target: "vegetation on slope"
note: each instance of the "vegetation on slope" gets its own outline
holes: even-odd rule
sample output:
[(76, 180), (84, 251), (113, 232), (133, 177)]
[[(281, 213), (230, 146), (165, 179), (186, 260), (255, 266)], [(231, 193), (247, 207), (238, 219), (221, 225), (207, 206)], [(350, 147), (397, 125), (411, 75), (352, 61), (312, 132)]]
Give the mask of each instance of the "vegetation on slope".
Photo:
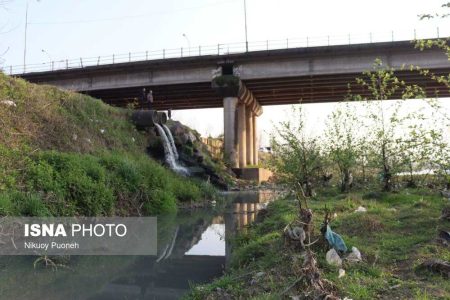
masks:
[(196, 201), (212, 193), (211, 188), (205, 184), (181, 177), (152, 160), (147, 154), (148, 137), (145, 133), (137, 131), (129, 121), (130, 111), (109, 106), (98, 100), (84, 95), (60, 90), (54, 87), (31, 84), (23, 80), (0, 74), (0, 215), (52, 215), (59, 216), (82, 215), (141, 215), (175, 211), (177, 202)]

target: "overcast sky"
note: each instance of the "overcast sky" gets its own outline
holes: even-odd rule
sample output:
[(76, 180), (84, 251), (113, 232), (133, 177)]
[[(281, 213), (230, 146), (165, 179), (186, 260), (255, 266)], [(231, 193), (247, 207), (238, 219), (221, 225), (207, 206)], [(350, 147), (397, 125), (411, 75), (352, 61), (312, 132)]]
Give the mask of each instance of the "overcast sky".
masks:
[[(222, 43), (243, 42), (245, 38), (244, 23), (244, 0), (167, 0), (163, 1), (143, 0), (29, 0), (27, 50), (26, 63), (38, 63), (69, 58), (92, 57), (111, 54), (184, 47)], [(440, 0), (389, 0), (366, 1), (346, 0), (337, 1), (263, 0), (247, 0), (248, 41), (260, 41), (302, 37), (353, 35), (373, 33), (389, 38), (392, 29), (398, 38), (408, 35), (412, 37), (415, 28), (419, 36), (436, 34), (436, 27), (440, 27), (441, 36), (449, 33), (448, 20), (419, 21), (417, 14), (437, 12), (444, 1)], [(3, 66), (23, 64), (25, 12), (27, 0), (0, 0), (4, 4), (0, 11), (0, 54), (6, 51), (2, 58)], [(197, 129), (200, 133), (216, 135), (223, 131), (223, 109), (176, 111), (174, 117)], [(287, 107), (266, 107), (259, 126), (263, 141), (267, 140), (263, 132), (270, 132), (272, 122), (278, 122)], [(332, 104), (306, 105), (311, 124), (319, 124), (333, 108)]]

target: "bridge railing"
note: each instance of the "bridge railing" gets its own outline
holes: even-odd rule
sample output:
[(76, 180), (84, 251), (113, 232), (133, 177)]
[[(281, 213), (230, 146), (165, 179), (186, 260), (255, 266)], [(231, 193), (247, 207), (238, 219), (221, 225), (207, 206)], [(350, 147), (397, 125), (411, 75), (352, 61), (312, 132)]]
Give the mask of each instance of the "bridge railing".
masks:
[(49, 61), (37, 64), (17, 65), (0, 67), (0, 70), (10, 75), (37, 72), (54, 71), (68, 69), (76, 69), (94, 66), (163, 59), (204, 56), (213, 55), (223, 55), (259, 51), (296, 48), (358, 44), (383, 42), (410, 41), (421, 39), (429, 39), (446, 37), (450, 37), (450, 27), (443, 30), (437, 27), (433, 33), (428, 32), (420, 32), (416, 30), (391, 31), (387, 32), (325, 36), (291, 38), (275, 40), (230, 43), (204, 46), (174, 48), (151, 51), (132, 52), (126, 53), (69, 59)]

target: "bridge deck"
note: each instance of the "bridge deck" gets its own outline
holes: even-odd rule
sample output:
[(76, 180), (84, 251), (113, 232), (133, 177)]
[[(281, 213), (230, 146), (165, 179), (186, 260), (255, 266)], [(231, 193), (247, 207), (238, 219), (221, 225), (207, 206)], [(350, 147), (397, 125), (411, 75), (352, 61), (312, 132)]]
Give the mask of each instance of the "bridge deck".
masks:
[[(248, 89), (252, 92), (261, 105), (270, 105), (302, 103), (333, 102), (343, 100), (347, 93), (349, 83), (355, 83), (355, 77), (361, 77), (362, 72), (370, 69), (375, 59), (380, 58), (387, 64), (399, 70), (405, 65), (414, 64), (430, 70), (438, 75), (448, 75), (450, 71), (450, 63), (444, 53), (439, 49), (421, 51), (414, 49), (414, 45), (409, 41), (381, 43), (302, 48), (262, 51), (235, 54), (192, 57), (124, 63), (109, 65), (92, 66), (83, 68), (24, 74), (20, 76), (32, 82), (52, 84), (60, 87), (85, 93), (101, 99), (113, 105), (124, 106), (133, 102), (139, 104), (143, 87), (153, 90), (155, 109), (182, 109), (223, 107), (222, 99), (216, 95), (211, 87), (212, 73), (220, 63), (229, 62), (234, 65)], [(450, 97), (449, 88), (417, 73), (405, 70), (396, 72), (398, 77), (410, 84), (417, 84), (424, 87), (430, 97)], [(359, 88), (353, 92), (368, 96), (368, 92)], [(400, 98), (399, 93), (392, 98)]]

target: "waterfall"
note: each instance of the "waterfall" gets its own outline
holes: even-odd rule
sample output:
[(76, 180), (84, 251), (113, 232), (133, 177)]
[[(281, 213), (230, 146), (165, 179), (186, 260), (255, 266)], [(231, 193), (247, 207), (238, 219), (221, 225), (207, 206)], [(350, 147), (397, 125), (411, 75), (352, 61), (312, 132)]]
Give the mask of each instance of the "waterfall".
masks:
[(174, 139), (172, 134), (169, 128), (164, 124), (162, 126), (166, 133), (170, 142), (171, 148), (172, 146), (173, 153), (175, 157), (175, 159), (178, 159), (179, 157), (179, 155), (175, 145)]
[(168, 137), (165, 131), (161, 125), (157, 124), (155, 124), (155, 125), (160, 136), (162, 140), (165, 154), (165, 158), (167, 163), (171, 169), (180, 174), (187, 175), (189, 174), (189, 171), (184, 167), (179, 165), (176, 157), (175, 156), (174, 151), (172, 147)]

